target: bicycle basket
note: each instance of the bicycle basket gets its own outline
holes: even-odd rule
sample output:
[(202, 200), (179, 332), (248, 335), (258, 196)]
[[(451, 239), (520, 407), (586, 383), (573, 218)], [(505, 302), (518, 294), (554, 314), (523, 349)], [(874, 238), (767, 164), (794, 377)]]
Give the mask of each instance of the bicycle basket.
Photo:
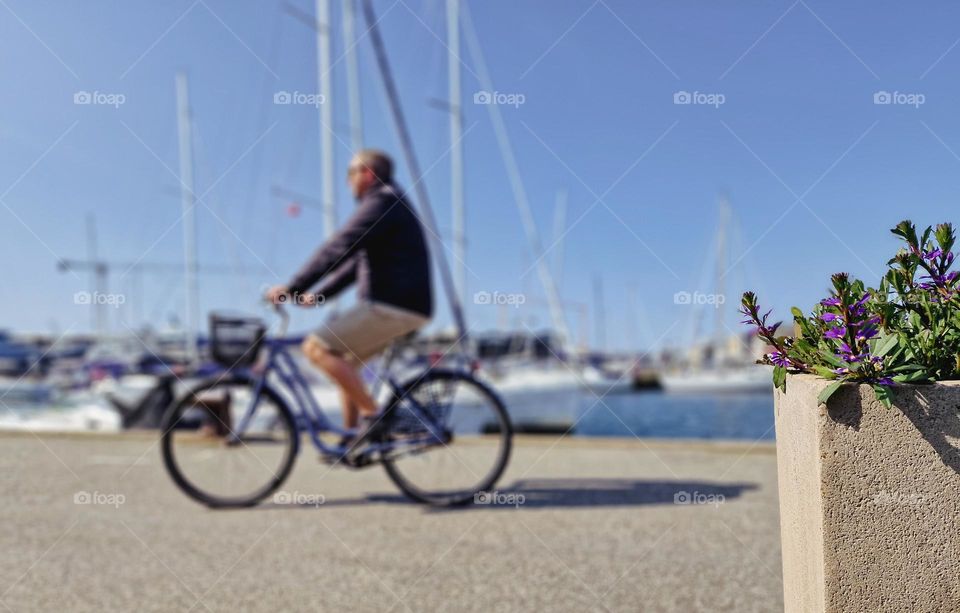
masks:
[(266, 326), (262, 320), (255, 318), (210, 314), (210, 330), (211, 357), (217, 363), (228, 368), (252, 366), (256, 361), (266, 332)]
[(451, 405), (454, 399), (456, 382), (448, 380), (433, 380), (417, 385), (411, 393), (399, 400), (393, 410), (393, 414), (389, 428), (390, 433), (405, 434), (416, 434), (428, 432), (428, 421), (422, 413), (416, 410), (415, 406), (420, 408), (426, 414), (441, 428), (446, 427), (451, 411)]

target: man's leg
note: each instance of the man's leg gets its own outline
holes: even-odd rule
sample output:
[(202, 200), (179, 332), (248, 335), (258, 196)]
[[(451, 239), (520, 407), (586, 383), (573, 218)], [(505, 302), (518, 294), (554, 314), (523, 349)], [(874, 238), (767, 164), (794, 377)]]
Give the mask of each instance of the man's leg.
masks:
[(310, 361), (334, 380), (340, 388), (341, 394), (344, 399), (344, 417), (345, 423), (349, 428), (348, 419), (356, 425), (357, 412), (365, 416), (371, 416), (375, 414), (377, 409), (374, 401), (367, 391), (357, 369), (347, 360), (331, 351), (316, 339), (308, 336), (303, 343), (303, 351)]
[(344, 428), (349, 430), (357, 427), (359, 415), (357, 408), (349, 397), (341, 388), (340, 393), (342, 409)]

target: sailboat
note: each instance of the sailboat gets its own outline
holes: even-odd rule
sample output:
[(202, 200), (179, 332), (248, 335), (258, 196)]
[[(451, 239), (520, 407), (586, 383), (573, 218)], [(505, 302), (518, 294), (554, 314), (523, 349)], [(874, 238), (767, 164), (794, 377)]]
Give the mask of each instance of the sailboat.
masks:
[(705, 370), (672, 374), (665, 374), (661, 376), (661, 384), (666, 391), (671, 392), (692, 393), (743, 392), (766, 391), (771, 388), (771, 375), (768, 368), (763, 366), (749, 367), (722, 367)]
[[(718, 297), (724, 297), (724, 279), (728, 272), (727, 234), (730, 228), (731, 210), (726, 198), (722, 197), (719, 204), (720, 216), (716, 241), (715, 262), (716, 276), (712, 304), (708, 300), (706, 305), (693, 302), (694, 343), (677, 367), (666, 369), (660, 373), (660, 384), (667, 393), (740, 393), (767, 392), (772, 389), (771, 368), (754, 363), (760, 351), (748, 334), (738, 335), (730, 332), (724, 323), (725, 314), (735, 302), (723, 300), (717, 305)], [(715, 311), (715, 324), (712, 338), (702, 340), (697, 338), (702, 316), (702, 306), (712, 307)]]

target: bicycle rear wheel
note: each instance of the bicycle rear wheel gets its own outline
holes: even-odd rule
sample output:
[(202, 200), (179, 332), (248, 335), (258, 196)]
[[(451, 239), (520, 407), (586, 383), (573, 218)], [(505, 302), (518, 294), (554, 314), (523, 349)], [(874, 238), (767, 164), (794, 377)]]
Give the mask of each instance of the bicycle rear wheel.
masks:
[[(468, 374), (456, 371), (434, 370), (400, 388), (400, 392), (392, 401), (384, 426), (384, 437), (397, 443), (397, 453), (384, 458), (383, 465), (391, 480), (407, 495), (417, 501), (440, 506), (458, 505), (473, 501), (477, 494), (488, 491), (497, 481), (505, 469), (510, 457), (512, 440), (512, 426), (502, 402), (492, 390)], [(444, 440), (406, 446), (404, 441), (428, 439), (428, 421), (435, 421), (445, 432)], [(433, 419), (424, 419), (425, 413)]]
[(162, 441), (162, 453), (165, 465), (173, 480), (188, 496), (211, 507), (233, 507), (252, 506), (274, 492), (290, 473), (298, 451), (299, 437), (293, 416), (283, 400), (270, 388), (264, 387), (257, 397), (255, 382), (239, 374), (206, 381), (195, 387), (169, 409), (164, 419)]

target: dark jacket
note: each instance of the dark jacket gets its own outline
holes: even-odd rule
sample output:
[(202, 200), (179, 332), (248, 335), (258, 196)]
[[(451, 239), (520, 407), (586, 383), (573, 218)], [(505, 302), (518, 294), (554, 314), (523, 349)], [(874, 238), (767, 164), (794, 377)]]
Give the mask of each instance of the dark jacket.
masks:
[(360, 198), (354, 214), (326, 243), (319, 248), (288, 285), (291, 293), (303, 293), (323, 278), (324, 282), (318, 291), (328, 300), (356, 281), (360, 298), (380, 302), (422, 314), (428, 317), (432, 316), (432, 293), (429, 255), (422, 227), (412, 208), (398, 188), (388, 183), (371, 189)]

